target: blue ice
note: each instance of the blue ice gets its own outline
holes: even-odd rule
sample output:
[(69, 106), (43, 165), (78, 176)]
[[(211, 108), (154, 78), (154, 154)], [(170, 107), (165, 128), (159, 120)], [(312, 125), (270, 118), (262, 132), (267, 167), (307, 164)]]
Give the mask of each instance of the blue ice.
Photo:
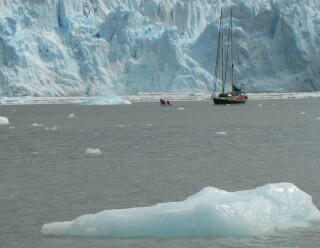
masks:
[(229, 192), (212, 187), (208, 187), (180, 202), (159, 203), (153, 206), (125, 209), (106, 210), (95, 214), (85, 214), (72, 221), (57, 222), (44, 224), (41, 231), (44, 235), (68, 235), (119, 238), (142, 238), (146, 237), (169, 238), (194, 237), (233, 236), (263, 235), (275, 232), (276, 230), (297, 227), (306, 227), (320, 224), (320, 213), (313, 203), (311, 196), (307, 194), (291, 183), (270, 184), (250, 190)]

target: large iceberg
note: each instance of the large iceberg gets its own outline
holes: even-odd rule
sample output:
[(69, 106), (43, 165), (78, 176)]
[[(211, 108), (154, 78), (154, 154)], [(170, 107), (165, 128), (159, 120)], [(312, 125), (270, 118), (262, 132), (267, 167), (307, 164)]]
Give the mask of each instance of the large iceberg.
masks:
[(261, 235), (271, 233), (276, 230), (297, 227), (305, 227), (313, 225), (320, 225), (320, 211), (312, 204), (312, 198), (293, 184), (287, 183), (269, 184), (255, 189), (235, 192), (229, 192), (212, 187), (208, 187), (180, 202), (171, 202), (158, 204), (154, 206), (114, 210), (107, 210), (94, 214), (89, 214), (81, 216), (72, 221), (59, 222), (44, 224), (40, 232), (46, 235), (69, 235), (120, 238), (163, 237), (197, 237), (232, 236)]
[(225, 18), (225, 32), (227, 33), (230, 6), (234, 9), (235, 59), (235, 79), (238, 84), (244, 83), (248, 92), (278, 92), (315, 91), (320, 90), (320, 6), (319, 0), (212, 0), (208, 1), (200, 0), (189, 1), (181, 0), (18, 0), (0, 0), (0, 96), (95, 96), (135, 94), (139, 92), (169, 92), (174, 93), (207, 92), (212, 90), (219, 22), (220, 8), (224, 8)]

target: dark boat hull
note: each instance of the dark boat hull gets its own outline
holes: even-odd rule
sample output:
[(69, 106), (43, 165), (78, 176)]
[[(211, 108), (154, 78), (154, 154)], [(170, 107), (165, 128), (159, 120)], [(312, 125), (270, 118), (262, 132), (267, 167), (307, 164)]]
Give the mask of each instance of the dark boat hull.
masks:
[(244, 104), (246, 101), (246, 99), (240, 99), (232, 98), (216, 97), (218, 98), (213, 98), (214, 105), (215, 104), (219, 104), (221, 105), (226, 104)]

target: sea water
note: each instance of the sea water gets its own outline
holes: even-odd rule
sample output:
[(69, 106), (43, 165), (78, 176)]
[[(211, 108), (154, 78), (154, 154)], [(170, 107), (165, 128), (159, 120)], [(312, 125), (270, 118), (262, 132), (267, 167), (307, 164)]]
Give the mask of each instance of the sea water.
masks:
[[(0, 107), (0, 116), (7, 117), (11, 124), (0, 126), (0, 219), (0, 247), (213, 247), (318, 247), (320, 242), (320, 228), (316, 226), (276, 231), (272, 234), (240, 237), (173, 238), (135, 239), (117, 239), (43, 235), (40, 231), (44, 223), (72, 220), (82, 215), (95, 213), (109, 209), (121, 209), (150, 206), (155, 204), (181, 201), (209, 186), (233, 192), (251, 189), (270, 183), (287, 182), (292, 183), (311, 196), (316, 207), (320, 207), (319, 157), (320, 143), (320, 99), (250, 100), (244, 105), (215, 106), (211, 101), (185, 102), (175, 102), (169, 107), (160, 106), (156, 103), (135, 103), (118, 106), (80, 106), (71, 104), (63, 105), (16, 105)], [(87, 150), (101, 151), (88, 153)], [(70, 114), (78, 118), (70, 118)]]

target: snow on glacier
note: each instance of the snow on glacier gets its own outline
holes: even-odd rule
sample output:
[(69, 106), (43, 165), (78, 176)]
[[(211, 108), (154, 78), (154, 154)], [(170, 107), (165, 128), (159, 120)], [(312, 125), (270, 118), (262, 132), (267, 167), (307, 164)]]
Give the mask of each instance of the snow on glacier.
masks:
[(36, 96), (40, 97), (125, 95), (143, 92), (149, 93), (158, 92), (185, 93), (212, 92), (220, 9), (224, 9), (225, 22), (224, 31), (228, 32), (229, 11), (232, 6), (234, 14), (235, 62), (235, 79), (238, 84), (244, 83), (248, 92), (296, 92), (320, 90), (320, 5), (318, 0), (229, 0), (225, 1), (213, 0), (208, 1), (160, 0), (50, 0), (32, 1), (18, 0), (12, 1), (0, 0), (0, 96)]
[(295, 227), (306, 227), (314, 225), (320, 225), (320, 211), (312, 204), (312, 198), (293, 184), (287, 183), (279, 183), (277, 184), (269, 184), (255, 189), (235, 192), (229, 192), (212, 187), (208, 187), (180, 202), (160, 203), (154, 206), (125, 209), (106, 210), (95, 214), (88, 214), (80, 216), (72, 221), (57, 222), (44, 224), (41, 231), (44, 235), (67, 235), (122, 238), (160, 237), (164, 238), (175, 237), (196, 237), (229, 236), (261, 235), (273, 232), (277, 230)]

